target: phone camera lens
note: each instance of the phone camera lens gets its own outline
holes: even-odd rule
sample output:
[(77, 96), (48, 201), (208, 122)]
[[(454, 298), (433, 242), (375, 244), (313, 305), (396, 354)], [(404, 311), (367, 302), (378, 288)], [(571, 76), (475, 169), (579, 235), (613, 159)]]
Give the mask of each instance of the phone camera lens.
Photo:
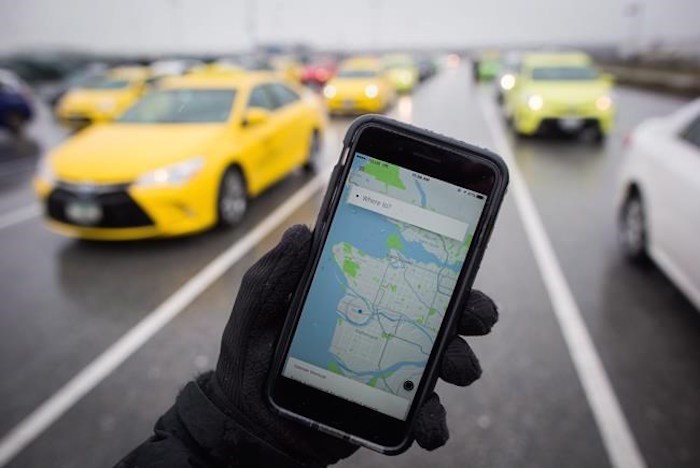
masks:
[(403, 387), (405, 390), (410, 392), (411, 391), (414, 389), (414, 384), (412, 381), (408, 380), (403, 383)]

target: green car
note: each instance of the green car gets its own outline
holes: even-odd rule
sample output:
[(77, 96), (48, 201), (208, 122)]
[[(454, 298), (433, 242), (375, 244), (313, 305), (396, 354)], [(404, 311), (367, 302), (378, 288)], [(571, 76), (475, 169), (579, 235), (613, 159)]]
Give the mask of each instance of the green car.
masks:
[(498, 75), (501, 69), (501, 62), (498, 56), (494, 54), (483, 54), (481, 57), (474, 60), (474, 77), (475, 81), (491, 81)]
[(404, 54), (394, 54), (385, 56), (382, 61), (383, 67), (387, 78), (391, 83), (397, 92), (402, 93), (410, 93), (418, 83), (419, 79), (419, 71), (415, 62), (411, 56)]
[(596, 141), (602, 141), (611, 131), (614, 122), (615, 106), (612, 97), (612, 77), (599, 72), (587, 54), (571, 52), (573, 53), (547, 53), (525, 54), (520, 71), (513, 87), (505, 93), (505, 112), (518, 135), (532, 135), (548, 127), (554, 127), (567, 133), (593, 135)]

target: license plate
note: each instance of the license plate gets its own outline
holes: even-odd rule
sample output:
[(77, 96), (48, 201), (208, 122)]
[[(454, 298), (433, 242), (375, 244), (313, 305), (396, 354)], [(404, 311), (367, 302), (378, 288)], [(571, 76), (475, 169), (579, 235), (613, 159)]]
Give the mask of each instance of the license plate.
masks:
[(102, 219), (103, 213), (101, 208), (97, 203), (87, 200), (71, 201), (66, 205), (65, 214), (68, 219), (78, 224), (85, 225), (95, 225)]
[(571, 117), (567, 118), (563, 118), (559, 120), (560, 127), (564, 130), (571, 131), (580, 129), (583, 125), (583, 119), (575, 117)]
[(354, 101), (352, 100), (347, 100), (343, 101), (343, 107), (346, 109), (350, 109), (354, 108)]

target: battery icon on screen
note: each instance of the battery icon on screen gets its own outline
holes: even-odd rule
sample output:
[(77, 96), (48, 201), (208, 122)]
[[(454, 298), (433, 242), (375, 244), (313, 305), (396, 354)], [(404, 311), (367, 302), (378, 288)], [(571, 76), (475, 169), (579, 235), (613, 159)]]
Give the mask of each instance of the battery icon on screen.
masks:
[(475, 196), (479, 199), (484, 199), (484, 195), (478, 194)]

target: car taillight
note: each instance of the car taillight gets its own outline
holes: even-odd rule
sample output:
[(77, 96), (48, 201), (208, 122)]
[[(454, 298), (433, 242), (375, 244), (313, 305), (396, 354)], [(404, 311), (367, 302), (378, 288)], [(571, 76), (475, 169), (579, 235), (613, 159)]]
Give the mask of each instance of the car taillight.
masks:
[(330, 77), (328, 71), (324, 69), (317, 69), (316, 74), (316, 78), (320, 81), (325, 81)]

